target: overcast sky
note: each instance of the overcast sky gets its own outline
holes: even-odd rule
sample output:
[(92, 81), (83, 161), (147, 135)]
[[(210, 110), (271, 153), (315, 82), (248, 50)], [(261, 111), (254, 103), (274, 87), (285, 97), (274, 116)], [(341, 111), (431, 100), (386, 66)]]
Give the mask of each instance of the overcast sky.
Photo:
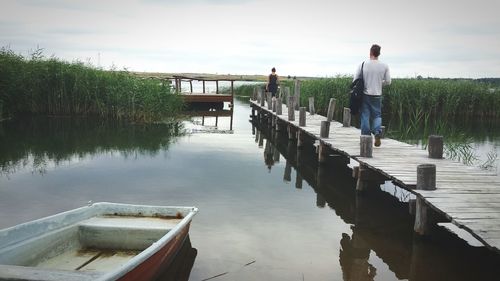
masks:
[(413, 77), (417, 75), (436, 77), (500, 77), (500, 0), (382, 0), (364, 1), (309, 0), (305, 1), (283, 0), (118, 0), (100, 1), (26, 0), (8, 1), (0, 0), (0, 44), (24, 55), (40, 46), (47, 56), (53, 55), (66, 60), (82, 60), (106, 68), (113, 66), (139, 71), (178, 72), (198, 72), (228, 74), (269, 74), (271, 67), (276, 67), (280, 75), (300, 75), (329, 77), (341, 74), (352, 75), (359, 63), (368, 57), (370, 45), (376, 43), (382, 46), (381, 60), (388, 62), (393, 77)]

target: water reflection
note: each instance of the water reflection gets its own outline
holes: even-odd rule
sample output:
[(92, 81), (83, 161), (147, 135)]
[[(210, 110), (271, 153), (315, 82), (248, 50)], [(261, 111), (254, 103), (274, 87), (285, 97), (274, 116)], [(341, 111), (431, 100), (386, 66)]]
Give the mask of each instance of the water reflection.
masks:
[(126, 157), (137, 157), (137, 155), (145, 155), (152, 156), (156, 155), (161, 151), (166, 151), (171, 144), (175, 141), (177, 136), (183, 135), (182, 127), (179, 123), (157, 124), (131, 124), (123, 122), (102, 120), (86, 118), (64, 118), (36, 117), (36, 118), (12, 120), (0, 122), (0, 173), (4, 175), (12, 174), (20, 169), (29, 168), (34, 172), (45, 173), (50, 166), (56, 166), (90, 156), (105, 153), (120, 153)]
[(169, 266), (169, 267), (164, 270), (156, 280), (157, 281), (188, 281), (197, 255), (197, 249), (192, 247), (189, 235), (187, 237), (183, 245)]
[(376, 280), (390, 280), (395, 278), (388, 275), (386, 266), (398, 280), (404, 279), (413, 281), (434, 280), (496, 280), (500, 274), (500, 255), (481, 247), (477, 248), (469, 246), (466, 242), (443, 229), (437, 229), (434, 235), (424, 240), (414, 236), (413, 230), (414, 218), (408, 213), (408, 204), (388, 193), (381, 190), (380, 186), (373, 186), (370, 192), (362, 194), (355, 193), (355, 182), (351, 175), (351, 171), (339, 157), (330, 157), (326, 165), (319, 165), (314, 147), (310, 144), (298, 150), (296, 141), (290, 141), (285, 133), (280, 134), (263, 122), (253, 122), (253, 131), (259, 144), (266, 143), (264, 150), (265, 165), (271, 170), (275, 156), (278, 152), (286, 163), (283, 176), (284, 182), (292, 182), (292, 172), (296, 172), (295, 187), (301, 189), (304, 181), (317, 193), (315, 205), (319, 208), (329, 207), (346, 223), (351, 225), (351, 233), (343, 233), (338, 238), (340, 249), (338, 254), (343, 280), (347, 281)]

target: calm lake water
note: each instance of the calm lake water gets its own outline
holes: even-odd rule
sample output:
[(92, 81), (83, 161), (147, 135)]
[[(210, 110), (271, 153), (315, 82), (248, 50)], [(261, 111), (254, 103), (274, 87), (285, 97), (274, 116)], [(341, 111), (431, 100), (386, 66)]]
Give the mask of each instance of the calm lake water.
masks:
[[(228, 132), (229, 118), (219, 118), (219, 130), (214, 130), (215, 119), (206, 117), (203, 127), (198, 124), (176, 125), (131, 125), (98, 121), (55, 118), (39, 118), (27, 121), (11, 121), (0, 123), (0, 229), (84, 205), (88, 202), (106, 201), (139, 204), (196, 206), (201, 210), (193, 220), (190, 232), (191, 251), (190, 260), (179, 263), (194, 263), (188, 280), (319, 280), (498, 280), (500, 273), (500, 255), (481, 247), (473, 246), (443, 228), (427, 239), (416, 239), (413, 234), (413, 219), (408, 215), (407, 194), (389, 184), (384, 185), (384, 191), (357, 197), (354, 191), (355, 185), (348, 169), (333, 164), (319, 167), (312, 146), (297, 153), (295, 144), (259, 126), (253, 130), (249, 119), (250, 109), (247, 103), (236, 100), (233, 133)], [(474, 143), (481, 150), (499, 149), (500, 140), (493, 134), (483, 141)], [(185, 130), (193, 133), (177, 135)]]

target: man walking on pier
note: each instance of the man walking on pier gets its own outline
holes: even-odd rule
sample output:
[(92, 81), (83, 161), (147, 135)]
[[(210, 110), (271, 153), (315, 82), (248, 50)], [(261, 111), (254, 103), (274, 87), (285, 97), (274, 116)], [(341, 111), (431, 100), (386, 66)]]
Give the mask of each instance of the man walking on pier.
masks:
[[(364, 62), (363, 73), (361, 73), (361, 65), (359, 66), (355, 75), (353, 81), (363, 75), (364, 83), (364, 93), (361, 105), (361, 135), (370, 135), (372, 132), (375, 136), (375, 146), (381, 146), (381, 128), (382, 120), (381, 116), (382, 96), (382, 86), (391, 84), (391, 79), (388, 65), (378, 60), (381, 48), (379, 45), (375, 44), (370, 47), (370, 59)], [(370, 124), (370, 119), (372, 123), (372, 127)]]

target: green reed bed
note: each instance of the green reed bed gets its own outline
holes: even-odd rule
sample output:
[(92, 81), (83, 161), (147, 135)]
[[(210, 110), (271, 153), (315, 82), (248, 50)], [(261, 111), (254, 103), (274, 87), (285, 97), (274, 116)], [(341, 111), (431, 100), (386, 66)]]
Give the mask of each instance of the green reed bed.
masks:
[(171, 93), (169, 85), (163, 84), (159, 81), (138, 78), (125, 71), (106, 71), (87, 66), (80, 62), (68, 63), (53, 57), (45, 58), (40, 51), (36, 51), (30, 58), (23, 57), (3, 47), (0, 51), (0, 116), (40, 115), (96, 116), (137, 121), (154, 121), (174, 116), (182, 109), (183, 103), (180, 97)]
[[(401, 118), (407, 121), (418, 119), (422, 121), (431, 118), (483, 118), (496, 119), (500, 118), (500, 91), (489, 84), (472, 80), (432, 79), (393, 79), (393, 83), (389, 86), (384, 88), (383, 115)], [(326, 78), (301, 81), (301, 104), (307, 105), (308, 97), (315, 96), (315, 106), (319, 112), (324, 114), (327, 110), (329, 98), (337, 98), (336, 117), (339, 118), (343, 107), (348, 107), (349, 101), (349, 87), (353, 77), (340, 76), (335, 78)], [(281, 86), (290, 87), (293, 92), (293, 82), (284, 82)]]

